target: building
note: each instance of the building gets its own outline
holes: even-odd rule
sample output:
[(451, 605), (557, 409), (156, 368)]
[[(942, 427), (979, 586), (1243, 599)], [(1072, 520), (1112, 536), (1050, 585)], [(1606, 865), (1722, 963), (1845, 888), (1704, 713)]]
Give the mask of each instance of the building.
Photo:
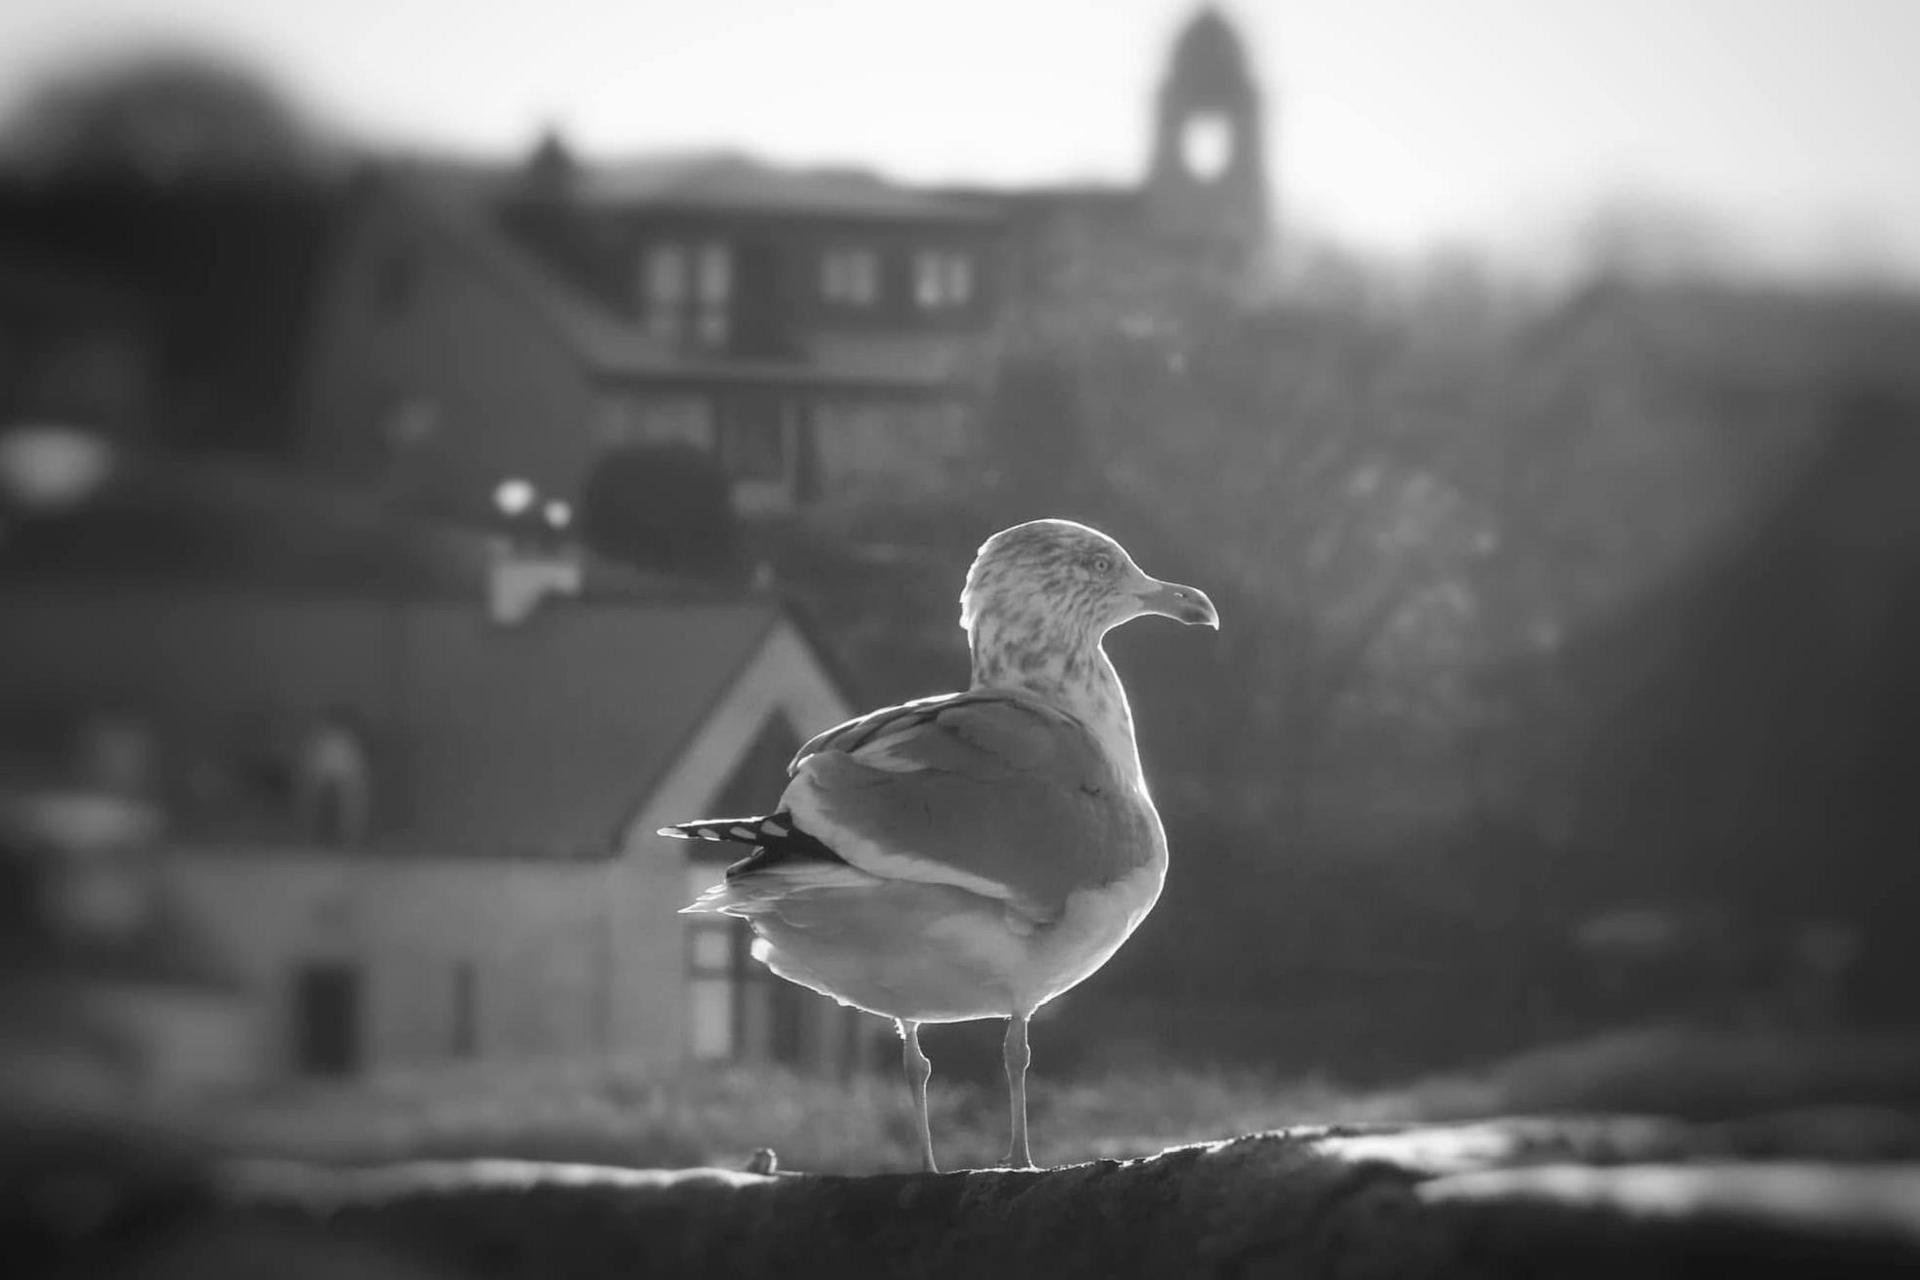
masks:
[(1267, 111), (1254, 60), (1231, 22), (1216, 6), (1202, 6), (1176, 34), (1151, 108), (1142, 175), (1137, 183), (1043, 186), (1012, 190), (957, 189), (948, 194), (990, 201), (1005, 211), (1009, 229), (1009, 323), (1022, 331), (1057, 335), (1057, 328), (1107, 324), (1137, 331), (1177, 324), (1192, 307), (1260, 305), (1272, 301), (1277, 281), (1277, 243), (1265, 157)]
[[(141, 561), (97, 554), (107, 542), (141, 541), (137, 501), (89, 544), (24, 534), (8, 548), (8, 625), (0, 635), (0, 725), (5, 727), (4, 777), (13, 796), (108, 796), (159, 816), (159, 834), (115, 862), (126, 874), (85, 880), (114, 901), (115, 885), (147, 885), (90, 952), (126, 951), (160, 917), (237, 996), (238, 1036), (221, 1030), (217, 1055), (182, 1046), (149, 1055), (155, 1073), (199, 1080), (343, 1074), (460, 1059), (612, 1056), (664, 1066), (694, 1059), (769, 1061), (822, 1072), (849, 1069), (881, 1024), (770, 976), (747, 958), (744, 926), (676, 914), (721, 869), (652, 834), (659, 825), (777, 796), (792, 745), (848, 714), (844, 694), (803, 632), (776, 599), (603, 574), (561, 552), (492, 547), (466, 575), (409, 568), (368, 576), (334, 544), (370, 537), (361, 511), (280, 561), (209, 573), (127, 573)], [(35, 561), (35, 546), (57, 550), (58, 573)], [(289, 545), (285, 534), (255, 528), (255, 541)]]
[(367, 176), (328, 265), (313, 316), (301, 431), (306, 457), (340, 475), (382, 484), (441, 510), (468, 510), (509, 477), (571, 500), (603, 452), (627, 445), (689, 444), (712, 455), (732, 479), (736, 507), (746, 515), (969, 494), (986, 468), (979, 419), (1004, 351), (1054, 314), (1125, 322), (1196, 296), (1240, 302), (1264, 298), (1273, 274), (1263, 103), (1251, 61), (1227, 19), (1209, 6), (1178, 34), (1154, 109), (1142, 181), (1109, 187), (916, 190), (858, 170), (784, 168), (731, 153), (693, 153), (619, 163), (587, 162), (549, 134), (520, 165), (390, 164)]
[(766, 513), (880, 493), (904, 496), (957, 485), (974, 464), (972, 418), (987, 377), (997, 285), (998, 214), (988, 205), (915, 192), (854, 172), (784, 170), (729, 155), (672, 157), (625, 165), (587, 166), (550, 136), (521, 167), (392, 166), (366, 179), (318, 299), (304, 392), (304, 451), (327, 469), (456, 511), (471, 508), (509, 476), (570, 500), (604, 451), (631, 445), (689, 444), (713, 456), (731, 478), (738, 509)]
[(1209, 267), (1240, 272), (1260, 264), (1271, 248), (1270, 196), (1264, 154), (1266, 132), (1261, 90), (1241, 38), (1218, 8), (1205, 5), (1185, 25), (1176, 40), (1156, 99), (1152, 151), (1141, 195), (1147, 224), (1169, 242), (1194, 246)]

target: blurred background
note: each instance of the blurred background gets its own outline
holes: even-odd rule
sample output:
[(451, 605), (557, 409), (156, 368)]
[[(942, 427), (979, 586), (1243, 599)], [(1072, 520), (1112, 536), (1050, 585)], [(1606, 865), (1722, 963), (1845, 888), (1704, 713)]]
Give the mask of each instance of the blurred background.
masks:
[[(1036, 1026), (1035, 1146), (1051, 1162), (1296, 1121), (1599, 1107), (1726, 1115), (1769, 1105), (1911, 1101), (1920, 952), (1920, 294), (1920, 11), (1902, 0), (1453, 1), (835, 3), (255, 4), (13, 1), (0, 16), (0, 1026), (10, 1112), (125, 1118), (252, 1150), (347, 1158), (486, 1152), (671, 1165), (735, 1159), (764, 1144), (804, 1168), (913, 1167), (913, 1126), (890, 1027), (770, 978), (747, 958), (744, 926), (675, 914), (721, 868), (651, 834), (661, 822), (766, 808), (796, 744), (850, 712), (965, 682), (956, 593), (973, 549), (996, 528), (1047, 514), (1114, 533), (1149, 572), (1207, 587), (1226, 624), (1216, 639), (1146, 622), (1112, 636), (1175, 857), (1164, 899), (1127, 948)], [(998, 1025), (930, 1031), (942, 1156), (977, 1163), (1003, 1147)]]

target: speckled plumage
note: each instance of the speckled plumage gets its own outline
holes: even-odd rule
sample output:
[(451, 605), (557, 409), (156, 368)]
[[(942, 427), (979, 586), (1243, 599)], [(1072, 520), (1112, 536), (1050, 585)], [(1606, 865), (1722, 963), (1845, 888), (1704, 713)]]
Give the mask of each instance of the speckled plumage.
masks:
[(969, 633), (973, 689), (1019, 689), (1074, 715), (1088, 725), (1116, 760), (1141, 776), (1130, 709), (1122, 683), (1099, 643), (1107, 631), (1125, 619), (1112, 608), (1112, 584), (1118, 576), (1140, 573), (1125, 550), (1113, 539), (1088, 527), (1064, 520), (1042, 520), (1011, 527), (984, 543), (969, 572), (961, 598), (961, 625)]
[(1145, 612), (1218, 626), (1205, 593), (1145, 576), (1111, 537), (1067, 520), (1041, 520), (1006, 529), (983, 544), (967, 576), (960, 609), (972, 656), (971, 689), (873, 712), (818, 735), (799, 751), (778, 809), (766, 818), (712, 821), (662, 829), (662, 834), (752, 844), (755, 850), (688, 909), (745, 917), (759, 936), (753, 953), (778, 974), (843, 1002), (898, 1020), (924, 1132), (925, 1059), (917, 1053), (918, 1023), (1009, 1017), (1008, 1071), (1014, 1106), (1013, 1159), (1026, 1163), (1024, 1087), (1026, 1021), (1037, 1008), (1095, 972), (1135, 929), (1158, 897), (1166, 867), (1166, 841), (1142, 774), (1125, 689), (1100, 644), (1107, 630)]

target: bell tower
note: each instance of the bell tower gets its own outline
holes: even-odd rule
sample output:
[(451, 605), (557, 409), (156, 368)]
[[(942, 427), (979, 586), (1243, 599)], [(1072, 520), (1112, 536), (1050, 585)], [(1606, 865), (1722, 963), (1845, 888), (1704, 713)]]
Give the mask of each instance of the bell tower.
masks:
[(1152, 150), (1143, 194), (1148, 223), (1155, 233), (1228, 270), (1244, 270), (1266, 261), (1271, 245), (1261, 97), (1239, 36), (1218, 9), (1208, 4), (1192, 17), (1178, 36), (1156, 101)]

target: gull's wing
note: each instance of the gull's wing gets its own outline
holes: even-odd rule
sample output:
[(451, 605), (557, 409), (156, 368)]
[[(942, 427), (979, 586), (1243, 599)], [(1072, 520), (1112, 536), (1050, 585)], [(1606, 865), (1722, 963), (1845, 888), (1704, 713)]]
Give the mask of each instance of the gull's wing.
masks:
[(1159, 828), (1149, 803), (1126, 785), (1080, 720), (1018, 694), (978, 691), (911, 702), (864, 716), (822, 734), (800, 750), (781, 806), (797, 828), (814, 836), (853, 867), (880, 878), (949, 885), (1000, 901), (1038, 922), (1057, 918), (1070, 892), (1107, 883), (1151, 859)]
[(799, 748), (788, 767), (789, 776), (794, 776), (807, 758), (823, 750), (854, 751), (877, 735), (890, 729), (896, 730), (937, 714), (940, 710), (982, 695), (963, 693), (950, 693), (930, 696), (879, 709), (851, 719), (818, 734)]

